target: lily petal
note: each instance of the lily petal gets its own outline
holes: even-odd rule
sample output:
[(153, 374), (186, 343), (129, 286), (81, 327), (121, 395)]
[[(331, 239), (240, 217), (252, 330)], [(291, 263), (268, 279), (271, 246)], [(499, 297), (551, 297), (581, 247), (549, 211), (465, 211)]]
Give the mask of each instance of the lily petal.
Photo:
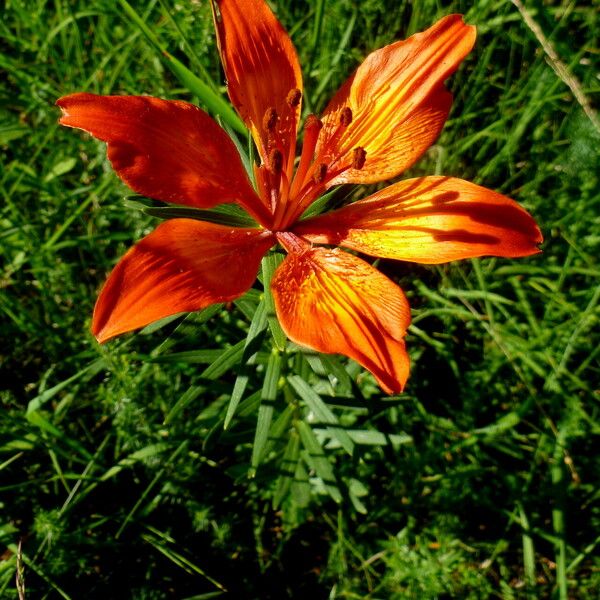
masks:
[(390, 186), (371, 196), (333, 212), (299, 223), (293, 231), (312, 242), (341, 245), (374, 256), (430, 264), (437, 264), (460, 259), (487, 256), (518, 257), (539, 253), (538, 245), (543, 241), (542, 234), (532, 217), (512, 199), (488, 189), (460, 179), (448, 177), (424, 177), (404, 181)]
[(337, 249), (309, 248), (300, 253), (291, 252), (277, 270), (271, 284), (277, 314), (283, 329), (292, 341), (320, 352), (343, 354), (355, 360), (372, 373), (384, 391), (394, 393), (401, 392), (409, 375), (409, 360), (403, 339), (410, 321), (410, 312), (407, 300), (399, 287), (363, 260)]
[(64, 112), (59, 122), (63, 125), (84, 130), (108, 144), (108, 157), (120, 178), (134, 191), (154, 199), (201, 208), (208, 208), (221, 203), (236, 202), (258, 218), (266, 210), (252, 188), (234, 144), (220, 126), (198, 107), (181, 101), (170, 101), (144, 96), (102, 96), (85, 93), (78, 93), (61, 98), (56, 103)]
[[(317, 150), (316, 164), (327, 164), (333, 176), (327, 183), (328, 187), (344, 183), (373, 183), (394, 177), (414, 164), (439, 135), (450, 109), (453, 98), (443, 85), (444, 80), (453, 73), (472, 48), (476, 37), (475, 28), (464, 24), (460, 15), (449, 15), (425, 31), (371, 53), (333, 98), (322, 117), (324, 125)], [(353, 154), (358, 147), (365, 152), (366, 159), (359, 169), (353, 167)], [(339, 123), (348, 121), (351, 114), (351, 123), (345, 127)]]
[(223, 67), (225, 72), (230, 99), (251, 131), (263, 162), (269, 164), (269, 156), (274, 149), (282, 153), (283, 168), (289, 179), (293, 167), (297, 127), (301, 108), (302, 78), (300, 66), (294, 45), (283, 27), (263, 0), (212, 0), (213, 12)]
[(273, 236), (263, 230), (234, 228), (188, 219), (175, 219), (166, 221), (127, 252), (111, 273), (100, 294), (94, 310), (92, 331), (100, 343), (122, 333), (139, 328), (164, 317), (181, 312), (196, 311), (215, 303), (233, 300), (248, 290), (255, 280), (261, 258), (274, 242)]

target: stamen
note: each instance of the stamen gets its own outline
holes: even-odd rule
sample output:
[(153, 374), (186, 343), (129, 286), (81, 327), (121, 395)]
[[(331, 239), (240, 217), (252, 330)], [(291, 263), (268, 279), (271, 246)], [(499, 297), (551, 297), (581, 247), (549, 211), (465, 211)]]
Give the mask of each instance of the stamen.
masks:
[(305, 136), (311, 131), (315, 130), (319, 132), (323, 126), (322, 122), (315, 114), (311, 114), (307, 116), (304, 127), (305, 129)]
[(269, 196), (268, 189), (268, 171), (265, 165), (259, 166), (254, 162), (254, 172), (255, 178), (257, 185), (259, 198), (262, 200), (264, 205), (268, 200)]
[(357, 147), (353, 149), (352, 158), (352, 168), (356, 170), (362, 169), (365, 163), (366, 159), (366, 150), (362, 147)]
[(353, 116), (352, 111), (350, 107), (346, 106), (340, 113), (339, 122), (343, 127), (348, 127), (352, 122)]
[[(351, 162), (349, 162), (346, 154), (340, 156), (328, 164), (324, 162), (315, 162), (307, 175), (308, 175), (307, 181), (295, 194), (293, 207), (285, 216), (285, 223), (294, 222), (318, 196), (323, 190), (322, 185), (325, 181), (330, 182), (334, 181), (342, 174), (350, 169), (354, 169), (359, 170), (363, 168), (366, 161), (367, 153), (363, 147), (357, 147), (352, 151)], [(342, 156), (344, 159), (342, 164), (338, 165)], [(324, 156), (321, 151), (320, 156)], [(296, 185), (296, 179), (293, 184)]]
[(273, 132), (277, 123), (278, 119), (278, 115), (276, 110), (272, 106), (265, 111), (263, 118), (263, 129), (269, 132)]
[(294, 196), (297, 191), (302, 187), (313, 158), (319, 135), (323, 125), (322, 121), (312, 113), (306, 119), (304, 126), (304, 137), (302, 151), (300, 159), (289, 195)]
[(346, 133), (348, 126), (352, 123), (353, 117), (352, 109), (346, 105), (339, 113), (338, 122), (338, 126), (327, 132), (329, 136), (328, 138), (326, 134), (319, 152), (319, 157), (326, 157), (330, 160), (333, 159), (333, 162), (331, 162), (330, 167), (337, 163), (340, 157), (340, 150), (339, 146), (340, 140)]
[(316, 184), (322, 184), (325, 179), (327, 175), (328, 167), (326, 163), (320, 163), (317, 167), (313, 175), (313, 179)]
[(272, 173), (277, 174), (281, 173), (283, 165), (283, 156), (280, 150), (274, 148), (269, 155), (269, 167)]
[(279, 149), (273, 148), (268, 157), (268, 170), (266, 174), (267, 183), (266, 187), (268, 191), (268, 196), (270, 203), (271, 213), (274, 214), (279, 201), (281, 189), (281, 185), (283, 161), (283, 155)]
[(299, 89), (295, 88), (288, 93), (286, 100), (287, 103), (290, 108), (295, 108), (299, 105), (302, 98), (302, 93)]

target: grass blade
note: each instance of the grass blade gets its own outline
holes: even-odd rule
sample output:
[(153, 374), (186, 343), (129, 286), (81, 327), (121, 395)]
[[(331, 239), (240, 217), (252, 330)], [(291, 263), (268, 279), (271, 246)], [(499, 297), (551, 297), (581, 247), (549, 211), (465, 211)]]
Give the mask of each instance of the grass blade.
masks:
[(213, 90), (211, 86), (200, 79), (166, 50), (157, 37), (129, 3), (125, 0), (118, 0), (121, 7), (129, 19), (135, 23), (166, 65), (185, 87), (192, 93), (197, 96), (203, 105), (214, 115), (218, 115), (231, 127), (237, 132), (245, 136), (248, 132), (246, 127), (229, 103)]

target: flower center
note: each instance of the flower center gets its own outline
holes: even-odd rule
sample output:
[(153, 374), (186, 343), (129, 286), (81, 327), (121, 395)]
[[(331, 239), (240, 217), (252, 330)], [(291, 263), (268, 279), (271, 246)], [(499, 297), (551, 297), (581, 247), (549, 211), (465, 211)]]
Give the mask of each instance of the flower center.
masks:
[(305, 121), (303, 145), (299, 163), (289, 191), (290, 201), (284, 211), (280, 211), (274, 220), (275, 229), (285, 228), (287, 224), (294, 222), (314, 200), (326, 190), (328, 183), (350, 169), (359, 170), (363, 168), (367, 159), (367, 151), (362, 147), (356, 147), (350, 152), (342, 152), (338, 151), (340, 139), (344, 134), (353, 121), (353, 112), (349, 106), (345, 106), (339, 113), (337, 126), (317, 148), (324, 123), (314, 115), (309, 115)]

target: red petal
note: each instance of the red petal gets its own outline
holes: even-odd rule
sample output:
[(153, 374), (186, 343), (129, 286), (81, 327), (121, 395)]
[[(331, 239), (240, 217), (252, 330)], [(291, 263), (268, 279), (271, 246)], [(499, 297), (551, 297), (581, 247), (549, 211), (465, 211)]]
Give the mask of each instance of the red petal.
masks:
[(165, 222), (126, 253), (111, 273), (100, 294), (94, 311), (92, 331), (99, 341), (103, 342), (119, 334), (139, 328), (164, 317), (181, 312), (196, 311), (214, 303), (229, 301), (238, 297), (250, 288), (255, 280), (261, 258), (273, 243), (273, 237), (260, 229), (239, 229), (188, 219), (173, 219)]
[(221, 203), (236, 202), (253, 213), (261, 211), (261, 203), (251, 186), (234, 144), (224, 131), (204, 112), (195, 106), (181, 101), (170, 101), (144, 96), (101, 96), (84, 93), (78, 93), (58, 99), (57, 105), (64, 111), (59, 123), (67, 126), (82, 129), (108, 144), (108, 157), (118, 175), (136, 192), (154, 199), (201, 208), (208, 208)]
[[(297, 126), (300, 113), (300, 94), (302, 90), (302, 76), (295, 48), (287, 33), (263, 0), (213, 0), (213, 9), (222, 61), (227, 81), (229, 96), (243, 119), (251, 130), (263, 162), (268, 163), (270, 152), (277, 148), (283, 155), (283, 168), (289, 179), (294, 161)], [(270, 131), (267, 126), (269, 119), (267, 113), (272, 108), (277, 116), (277, 122)]]
[(532, 217), (514, 201), (488, 189), (463, 180), (447, 177), (426, 177), (404, 181), (386, 188), (370, 197), (325, 215), (304, 221), (295, 227), (294, 231), (313, 242), (340, 245), (374, 256), (432, 264), (482, 256), (520, 257), (539, 253), (537, 245), (543, 241), (541, 233)]
[(403, 339), (410, 321), (410, 312), (408, 302), (399, 287), (363, 260), (337, 249), (310, 248), (301, 253), (290, 253), (274, 275), (271, 285), (278, 317), (285, 332), (292, 341), (323, 353), (341, 353), (355, 360), (371, 372), (387, 393), (401, 392), (408, 377), (409, 362)]
[[(328, 186), (344, 183), (372, 183), (396, 176), (414, 164), (439, 135), (450, 109), (452, 98), (443, 85), (444, 80), (457, 69), (460, 63), (472, 48), (476, 35), (475, 28), (464, 24), (460, 15), (451, 15), (442, 19), (426, 31), (372, 52), (334, 97), (323, 115), (324, 128), (321, 133), (316, 163), (332, 164), (331, 173), (348, 168), (328, 182)], [(351, 168), (355, 148), (362, 148), (366, 153), (366, 160), (361, 168)], [(352, 122), (340, 131), (340, 119), (343, 109), (351, 108)]]

